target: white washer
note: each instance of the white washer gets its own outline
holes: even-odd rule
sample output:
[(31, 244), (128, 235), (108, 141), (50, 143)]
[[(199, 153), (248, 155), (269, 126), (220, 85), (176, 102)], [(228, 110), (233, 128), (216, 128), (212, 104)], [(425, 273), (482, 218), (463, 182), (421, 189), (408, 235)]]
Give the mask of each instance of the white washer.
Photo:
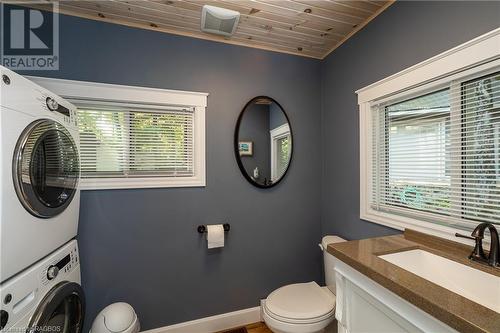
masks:
[(68, 102), (21, 76), (5, 68), (0, 66), (0, 190), (0, 282), (4, 281), (41, 259), (76, 236), (78, 220), (80, 195), (78, 185), (80, 173), (78, 147), (79, 143), (76, 108)]
[(85, 311), (85, 298), (80, 283), (80, 270), (77, 241), (72, 240), (39, 262), (0, 285), (0, 331), (12, 333), (37, 333), (42, 332), (65, 333), (81, 333)]

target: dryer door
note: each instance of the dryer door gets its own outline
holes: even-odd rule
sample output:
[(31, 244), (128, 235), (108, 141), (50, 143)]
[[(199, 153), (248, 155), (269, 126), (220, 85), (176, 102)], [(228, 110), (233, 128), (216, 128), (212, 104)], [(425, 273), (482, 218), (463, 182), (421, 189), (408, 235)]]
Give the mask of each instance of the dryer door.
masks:
[(54, 120), (42, 119), (32, 123), (26, 128), (17, 142), (13, 164), (13, 175), (16, 192), (23, 205), (32, 215), (43, 218), (49, 218), (59, 214), (69, 205), (76, 191), (80, 173), (78, 149), (70, 134), (64, 126)]
[(79, 284), (65, 281), (58, 284), (53, 288), (49, 292), (43, 299), (37, 308), (31, 319), (26, 333), (80, 333), (83, 328), (83, 323), (85, 311), (85, 301), (83, 291)]

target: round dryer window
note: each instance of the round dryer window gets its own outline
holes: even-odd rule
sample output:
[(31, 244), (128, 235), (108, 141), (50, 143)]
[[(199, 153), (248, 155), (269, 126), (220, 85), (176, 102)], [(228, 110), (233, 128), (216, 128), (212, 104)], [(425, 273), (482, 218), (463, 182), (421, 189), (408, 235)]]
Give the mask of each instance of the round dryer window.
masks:
[(78, 149), (70, 134), (64, 126), (54, 120), (42, 119), (30, 124), (24, 131), (18, 141), (14, 155), (13, 170), (13, 175), (16, 192), (23, 206), (32, 214), (38, 217), (49, 218), (59, 214), (69, 205), (77, 189), (80, 171), (79, 164)]
[(53, 287), (40, 303), (32, 316), (26, 333), (80, 333), (82, 329), (84, 317), (85, 301), (83, 291), (79, 284), (72, 282), (62, 282)]

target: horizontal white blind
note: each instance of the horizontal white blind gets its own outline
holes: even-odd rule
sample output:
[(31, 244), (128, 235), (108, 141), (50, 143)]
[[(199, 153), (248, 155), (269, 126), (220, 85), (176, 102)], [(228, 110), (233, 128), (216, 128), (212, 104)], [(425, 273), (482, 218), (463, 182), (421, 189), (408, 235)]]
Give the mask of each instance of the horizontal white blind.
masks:
[(277, 145), (277, 170), (276, 174), (275, 179), (280, 179), (284, 175), (288, 168), (290, 162), (291, 142), (291, 134), (286, 134), (288, 135), (278, 138), (276, 143)]
[(82, 178), (112, 177), (188, 177), (194, 175), (194, 111), (189, 108), (161, 108), (147, 109), (104, 105), (98, 106), (91, 106), (79, 105), (78, 112), (79, 120)]
[(372, 182), (371, 204), (374, 209), (434, 222), (468, 229), (480, 222), (489, 222), (500, 224), (500, 72), (465, 82), (451, 82), (447, 88), (400, 102), (389, 102), (374, 106), (372, 110)]

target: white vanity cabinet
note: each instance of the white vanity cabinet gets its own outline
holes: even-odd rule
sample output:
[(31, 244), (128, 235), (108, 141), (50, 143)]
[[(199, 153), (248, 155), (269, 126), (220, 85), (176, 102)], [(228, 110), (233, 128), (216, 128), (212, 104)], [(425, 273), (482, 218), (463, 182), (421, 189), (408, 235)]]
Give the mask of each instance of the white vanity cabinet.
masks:
[(336, 292), (336, 318), (338, 322), (338, 333), (394, 333), (405, 332), (416, 333), (425, 332), (448, 333), (457, 333), (457, 331), (416, 307), (341, 261), (335, 258)]

